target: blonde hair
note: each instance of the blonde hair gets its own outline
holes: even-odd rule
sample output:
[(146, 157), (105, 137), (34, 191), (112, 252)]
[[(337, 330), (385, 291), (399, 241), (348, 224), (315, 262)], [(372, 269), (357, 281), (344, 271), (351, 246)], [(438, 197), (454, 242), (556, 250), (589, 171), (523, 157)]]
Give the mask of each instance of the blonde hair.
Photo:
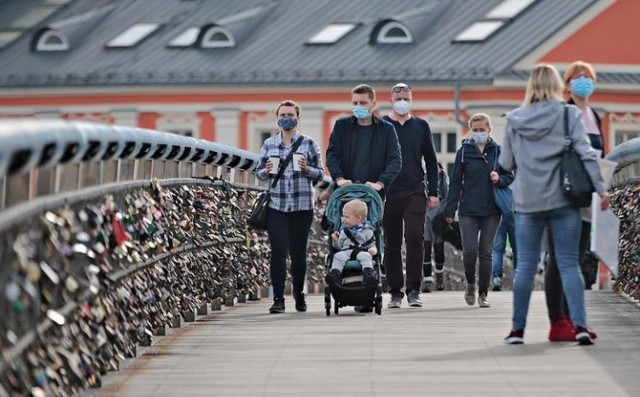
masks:
[(590, 75), (590, 77), (596, 82), (596, 73), (591, 64), (583, 61), (576, 61), (571, 64), (565, 72), (563, 77), (565, 83), (569, 83), (572, 78), (577, 74), (585, 72)]
[(534, 102), (546, 101), (554, 99), (561, 101), (563, 100), (562, 94), (564, 87), (564, 83), (558, 71), (553, 65), (547, 64), (538, 64), (533, 70), (527, 84), (523, 106), (531, 106)]
[(365, 220), (366, 219), (368, 212), (368, 208), (366, 204), (362, 201), (357, 199), (353, 199), (345, 204), (343, 208), (344, 210), (351, 211), (354, 215), (358, 216), (362, 216)]
[(492, 128), (490, 116), (484, 113), (477, 113), (472, 116), (471, 117), (468, 122), (469, 129), (473, 128), (472, 127), (472, 123), (475, 122), (482, 121), (486, 121), (487, 125), (490, 129)]

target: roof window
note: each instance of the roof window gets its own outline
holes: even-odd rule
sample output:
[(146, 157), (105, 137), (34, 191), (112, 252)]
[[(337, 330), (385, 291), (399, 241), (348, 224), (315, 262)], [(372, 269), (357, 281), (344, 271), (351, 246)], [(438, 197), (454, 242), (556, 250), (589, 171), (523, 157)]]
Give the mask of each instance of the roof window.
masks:
[(211, 26), (203, 35), (200, 44), (201, 48), (217, 48), (234, 47), (236, 43), (234, 38), (232, 34), (226, 29), (222, 27), (218, 26)]
[(110, 48), (124, 48), (133, 47), (138, 44), (159, 28), (161, 24), (153, 23), (142, 23), (133, 25), (107, 43), (106, 46)]
[(53, 6), (37, 6), (27, 12), (27, 13), (20, 17), (11, 24), (11, 28), (24, 29), (29, 29), (35, 26), (50, 16), (59, 9), (59, 6), (51, 5)]
[(321, 30), (309, 39), (306, 43), (309, 44), (334, 44), (356, 28), (359, 25), (355, 23), (332, 23)]
[(36, 51), (65, 51), (69, 50), (69, 43), (66, 37), (62, 34), (53, 30), (49, 30), (40, 35), (36, 44)]
[(506, 0), (501, 3), (495, 7), (486, 15), (485, 19), (510, 19), (514, 18), (530, 5), (537, 0)]
[(23, 32), (22, 31), (14, 30), (0, 30), (0, 49), (4, 48), (5, 47), (20, 37)]
[(487, 38), (501, 27), (503, 26), (504, 22), (502, 21), (480, 21), (474, 23), (455, 37), (454, 42), (481, 42), (487, 39)]
[(526, 9), (533, 4), (537, 0), (504, 0), (496, 6), (485, 15), (482, 19), (475, 22), (456, 36), (453, 40), (454, 43), (476, 43), (485, 41), (492, 35), (509, 22), (514, 19)]
[(411, 33), (407, 27), (400, 23), (396, 21), (387, 21), (379, 28), (375, 43), (382, 44), (407, 44), (413, 42), (413, 37)]
[(200, 32), (200, 28), (196, 27), (190, 27), (182, 33), (176, 37), (167, 44), (170, 47), (191, 47), (196, 43), (198, 36)]

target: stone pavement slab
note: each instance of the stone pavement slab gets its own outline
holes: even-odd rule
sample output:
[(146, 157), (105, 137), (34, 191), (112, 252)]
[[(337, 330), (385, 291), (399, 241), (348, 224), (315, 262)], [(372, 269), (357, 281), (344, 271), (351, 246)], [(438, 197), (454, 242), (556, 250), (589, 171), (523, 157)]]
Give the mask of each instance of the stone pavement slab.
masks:
[(621, 296), (603, 291), (587, 291), (589, 323), (599, 335), (594, 346), (578, 346), (574, 343), (551, 343), (547, 341), (548, 324), (543, 293), (536, 291), (533, 295), (524, 346), (503, 345), (503, 338), (509, 333), (512, 296), (510, 292), (491, 293), (492, 308), (466, 307), (462, 292), (438, 292), (422, 295), (425, 307), (409, 308), (404, 301), (401, 309), (383, 309), (382, 315), (355, 313), (350, 306), (337, 315), (325, 316), (323, 295), (308, 296), (309, 312), (295, 313), (292, 298), (287, 298), (287, 313), (278, 315), (268, 315), (269, 299), (240, 305), (209, 315), (161, 340), (119, 373), (108, 377), (102, 390), (86, 393), (104, 397), (127, 396), (445, 396), (636, 396), (640, 387), (640, 308)]

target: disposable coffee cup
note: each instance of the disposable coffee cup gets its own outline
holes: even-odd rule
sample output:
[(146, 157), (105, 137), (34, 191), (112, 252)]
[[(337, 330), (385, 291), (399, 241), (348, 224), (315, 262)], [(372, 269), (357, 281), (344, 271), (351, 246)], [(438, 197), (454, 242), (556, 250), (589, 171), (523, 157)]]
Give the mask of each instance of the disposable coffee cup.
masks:
[(270, 174), (277, 174), (279, 169), (280, 157), (278, 156), (271, 156), (270, 155), (269, 160), (273, 166), (271, 170)]
[(299, 164), (299, 160), (303, 158), (304, 155), (299, 153), (294, 153), (293, 156), (292, 160), (293, 162), (293, 170), (296, 171), (302, 171), (300, 166)]

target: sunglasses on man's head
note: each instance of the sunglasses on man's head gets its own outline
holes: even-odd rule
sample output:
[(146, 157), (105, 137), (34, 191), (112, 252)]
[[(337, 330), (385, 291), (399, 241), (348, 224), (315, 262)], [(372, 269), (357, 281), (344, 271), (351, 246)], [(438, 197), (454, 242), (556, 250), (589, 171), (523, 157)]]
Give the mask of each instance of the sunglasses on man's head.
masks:
[(403, 85), (401, 86), (395, 86), (392, 88), (392, 92), (395, 93), (399, 93), (403, 91), (406, 92), (411, 92), (411, 87), (407, 85)]

